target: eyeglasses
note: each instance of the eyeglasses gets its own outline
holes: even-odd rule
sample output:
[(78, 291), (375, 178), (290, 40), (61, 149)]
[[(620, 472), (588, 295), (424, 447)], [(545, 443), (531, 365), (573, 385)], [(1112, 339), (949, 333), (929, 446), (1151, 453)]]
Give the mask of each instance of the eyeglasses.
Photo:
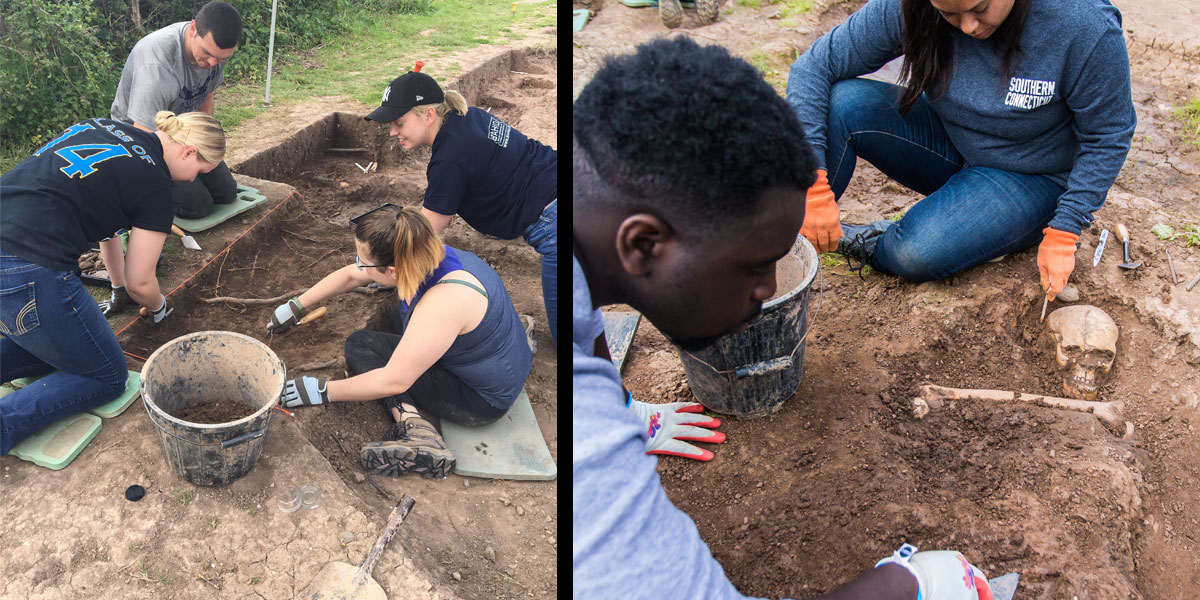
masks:
[(386, 267), (391, 265), (374, 265), (362, 264), (360, 259), (356, 253), (355, 263), (358, 269), (362, 270), (368, 267)]
[(388, 202), (350, 219), (349, 222), (351, 228), (356, 227), (362, 219), (371, 214), (382, 209), (389, 208), (396, 209), (397, 212), (403, 209), (403, 207), (394, 203)]

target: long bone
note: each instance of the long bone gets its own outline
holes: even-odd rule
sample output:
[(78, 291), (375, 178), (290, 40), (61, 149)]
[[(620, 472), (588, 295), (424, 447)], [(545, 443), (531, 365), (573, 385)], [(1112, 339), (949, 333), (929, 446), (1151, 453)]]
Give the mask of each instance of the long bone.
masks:
[(914, 400), (914, 415), (923, 416), (927, 410), (930, 402), (937, 403), (948, 400), (977, 400), (999, 402), (1024, 402), (1050, 408), (1076, 411), (1092, 414), (1113, 432), (1123, 432), (1126, 437), (1132, 433), (1132, 424), (1124, 420), (1122, 415), (1123, 405), (1122, 401), (1100, 402), (1079, 400), (1033, 394), (1027, 394), (1001, 390), (979, 389), (963, 389), (924, 384), (921, 388), (921, 396)]

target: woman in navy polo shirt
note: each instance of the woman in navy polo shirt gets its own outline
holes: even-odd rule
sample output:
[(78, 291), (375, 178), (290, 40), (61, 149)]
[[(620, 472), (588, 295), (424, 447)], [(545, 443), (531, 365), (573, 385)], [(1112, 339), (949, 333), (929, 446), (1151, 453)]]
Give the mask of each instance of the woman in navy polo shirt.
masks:
[(542, 255), (542, 277), (543, 297), (552, 339), (556, 346), (557, 220), (557, 154), (554, 149), (527, 137), (495, 116), (476, 107), (469, 107), (461, 94), (452, 90), (444, 92), (432, 77), (420, 72), (410, 72), (393, 80), (384, 93), (381, 106), (364, 118), (382, 123), (390, 123), (390, 135), (397, 138), (406, 150), (428, 145), (432, 148), (422, 212), (440, 235), (456, 213), (477, 231), (504, 239), (525, 238), (526, 242)]

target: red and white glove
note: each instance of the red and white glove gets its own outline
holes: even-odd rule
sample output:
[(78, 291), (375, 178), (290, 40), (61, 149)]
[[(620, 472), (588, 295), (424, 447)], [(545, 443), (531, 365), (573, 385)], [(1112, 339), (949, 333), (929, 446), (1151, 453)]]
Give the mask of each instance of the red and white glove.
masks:
[(709, 430), (720, 426), (720, 420), (701, 414), (703, 407), (698, 403), (681, 402), (661, 404), (651, 404), (633, 400), (631, 394), (627, 393), (627, 405), (642, 422), (648, 435), (646, 446), (646, 454), (662, 454), (685, 457), (701, 461), (711, 461), (714, 457), (713, 452), (690, 445), (687, 441), (711, 443), (720, 443), (725, 441), (725, 434)]
[(875, 567), (890, 563), (894, 563), (904, 567), (910, 571), (918, 582), (918, 591), (917, 600), (993, 600), (992, 592), (983, 571), (972, 565), (958, 551), (939, 551), (917, 552), (917, 547), (904, 543), (893, 555), (878, 562)]

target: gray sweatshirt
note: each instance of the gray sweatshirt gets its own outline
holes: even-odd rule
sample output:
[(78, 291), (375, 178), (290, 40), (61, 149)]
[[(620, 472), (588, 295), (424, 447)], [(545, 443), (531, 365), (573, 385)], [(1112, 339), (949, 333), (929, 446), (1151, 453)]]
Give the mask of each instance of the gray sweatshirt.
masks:
[[(1120, 12), (1106, 0), (1033, 0), (1020, 39), (1014, 77), (1002, 74), (1002, 48), (997, 48), (992, 39), (978, 40), (954, 30), (953, 72), (944, 96), (930, 102), (967, 166), (984, 166), (1028, 174), (1045, 174), (1065, 188), (1049, 226), (1076, 235), (1091, 222), (1093, 213), (1101, 207), (1127, 155), (1137, 119), (1131, 99), (1129, 60), (1122, 33)], [(795, 108), (823, 169), (829, 94), (833, 83), (873, 72), (903, 53), (903, 20), (900, 0), (872, 0), (817, 41), (791, 66), (785, 99)]]

